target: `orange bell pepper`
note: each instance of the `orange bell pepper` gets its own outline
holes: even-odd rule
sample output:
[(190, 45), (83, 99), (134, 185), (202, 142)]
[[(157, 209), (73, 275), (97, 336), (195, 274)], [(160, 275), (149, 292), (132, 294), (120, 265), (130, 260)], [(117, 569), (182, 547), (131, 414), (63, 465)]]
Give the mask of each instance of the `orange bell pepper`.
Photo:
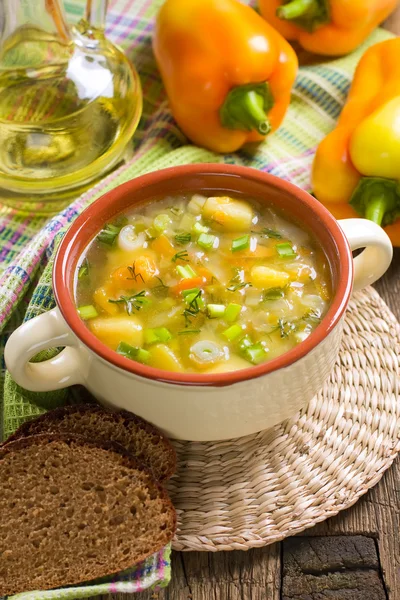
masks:
[(362, 57), (357, 67), (347, 101), (338, 120), (337, 127), (320, 143), (314, 159), (312, 173), (312, 185), (315, 196), (338, 218), (344, 218), (362, 216), (370, 219), (383, 226), (395, 246), (400, 246), (400, 127), (400, 38), (394, 38), (377, 44), (369, 48)]
[(174, 117), (182, 130), (192, 142), (217, 152), (232, 152), (238, 150), (245, 142), (259, 141), (281, 124), (289, 104), (291, 89), (296, 75), (298, 63), (294, 51), (286, 41), (252, 9), (237, 0), (166, 0), (157, 17), (153, 42), (153, 48)]
[(324, 55), (344, 55), (356, 49), (380, 23), (384, 21), (397, 5), (399, 0), (274, 0), (259, 0), (260, 12), (267, 21), (288, 40), (296, 41), (305, 49), (313, 53)]

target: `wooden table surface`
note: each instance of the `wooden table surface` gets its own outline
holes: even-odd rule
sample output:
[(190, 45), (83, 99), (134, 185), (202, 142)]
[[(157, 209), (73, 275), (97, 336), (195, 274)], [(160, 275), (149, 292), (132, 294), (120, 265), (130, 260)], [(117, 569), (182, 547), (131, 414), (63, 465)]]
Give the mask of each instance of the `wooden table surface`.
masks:
[[(158, 593), (149, 592), (136, 595), (136, 600), (391, 600), (400, 600), (400, 456), (383, 477), (379, 484), (368, 493), (352, 508), (296, 537), (290, 538), (280, 543), (257, 550), (211, 553), (201, 552), (173, 553), (173, 576), (169, 588)], [(400, 249), (397, 249), (389, 273), (375, 286), (400, 321)], [(400, 6), (385, 24), (388, 29), (400, 35)], [(122, 600), (127, 596), (115, 595), (114, 599)]]

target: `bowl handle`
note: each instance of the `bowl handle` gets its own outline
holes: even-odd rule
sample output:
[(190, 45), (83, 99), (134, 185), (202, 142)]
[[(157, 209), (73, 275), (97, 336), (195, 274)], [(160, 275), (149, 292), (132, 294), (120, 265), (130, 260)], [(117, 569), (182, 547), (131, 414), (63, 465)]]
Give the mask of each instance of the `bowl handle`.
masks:
[(384, 274), (390, 265), (393, 255), (393, 248), (390, 239), (383, 229), (375, 223), (366, 219), (346, 219), (338, 221), (348, 240), (352, 251), (362, 248), (366, 249), (354, 259), (354, 282), (353, 291), (359, 290), (367, 286), (372, 284)]
[[(77, 347), (77, 340), (69, 331), (58, 309), (55, 308), (24, 323), (12, 333), (5, 347), (4, 355), (7, 368), (17, 384), (28, 390), (37, 392), (55, 390), (76, 384), (83, 383), (83, 378), (80, 372), (80, 364), (82, 364), (82, 358)], [(32, 357), (44, 349), (66, 346), (58, 355), (42, 362), (35, 363), (29, 362)]]

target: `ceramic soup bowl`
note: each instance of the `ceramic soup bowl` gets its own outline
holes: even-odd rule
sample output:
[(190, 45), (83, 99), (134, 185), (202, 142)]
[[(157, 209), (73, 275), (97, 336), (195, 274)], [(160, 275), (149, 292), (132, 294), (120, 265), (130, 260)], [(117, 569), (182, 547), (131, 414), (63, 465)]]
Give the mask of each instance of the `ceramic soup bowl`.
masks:
[[(54, 263), (53, 286), (57, 307), (25, 323), (11, 335), (5, 350), (6, 364), (15, 381), (24, 388), (35, 391), (47, 391), (81, 383), (104, 405), (129, 410), (152, 422), (173, 438), (199, 441), (225, 439), (247, 435), (270, 427), (293, 415), (308, 403), (321, 388), (331, 372), (339, 352), (345, 313), (352, 291), (373, 283), (387, 270), (392, 258), (392, 247), (388, 237), (380, 227), (365, 219), (350, 219), (337, 222), (325, 208), (310, 195), (288, 182), (251, 168), (224, 165), (201, 164), (178, 167), (151, 173), (132, 180), (107, 193), (88, 208), (76, 219), (62, 240)], [(311, 233), (321, 243), (330, 266), (333, 288), (332, 300), (325, 317), (309, 337), (290, 351), (263, 364), (232, 372), (217, 374), (172, 373), (143, 365), (120, 355), (103, 344), (91, 333), (79, 317), (74, 300), (74, 280), (79, 258), (103, 225), (117, 215), (146, 200), (186, 192), (244, 195), (274, 205)], [(30, 359), (40, 351), (54, 347), (65, 347), (56, 357), (41, 363), (30, 363)], [(365, 248), (353, 261), (352, 250)]]

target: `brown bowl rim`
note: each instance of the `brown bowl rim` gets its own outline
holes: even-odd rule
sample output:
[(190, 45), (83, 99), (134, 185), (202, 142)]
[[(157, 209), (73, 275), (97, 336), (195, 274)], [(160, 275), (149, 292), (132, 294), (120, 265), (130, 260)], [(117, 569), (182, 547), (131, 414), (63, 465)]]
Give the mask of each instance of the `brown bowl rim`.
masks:
[[(129, 373), (155, 381), (179, 385), (194, 386), (223, 386), (255, 379), (291, 365), (307, 355), (321, 343), (338, 324), (346, 309), (352, 290), (354, 269), (351, 250), (348, 241), (338, 223), (328, 210), (307, 192), (287, 181), (267, 173), (248, 167), (233, 165), (208, 163), (173, 167), (149, 173), (133, 179), (107, 192), (82, 212), (76, 219), (63, 237), (56, 255), (53, 270), (53, 289), (57, 305), (65, 321), (80, 341), (93, 352), (107, 362)], [(85, 223), (109, 203), (113, 204), (128, 191), (156, 184), (162, 185), (163, 181), (176, 177), (208, 174), (220, 174), (241, 177), (270, 185), (294, 196), (309, 208), (316, 217), (320, 219), (334, 239), (338, 249), (339, 283), (328, 311), (318, 326), (308, 338), (289, 351), (265, 363), (236, 371), (214, 374), (177, 373), (163, 370), (141, 364), (121, 356), (98, 340), (83, 323), (77, 312), (69, 282), (72, 280), (70, 254), (77, 237), (84, 237)], [(72, 267), (76, 269), (79, 256), (75, 256)], [(85, 247), (93, 237), (86, 240)]]

